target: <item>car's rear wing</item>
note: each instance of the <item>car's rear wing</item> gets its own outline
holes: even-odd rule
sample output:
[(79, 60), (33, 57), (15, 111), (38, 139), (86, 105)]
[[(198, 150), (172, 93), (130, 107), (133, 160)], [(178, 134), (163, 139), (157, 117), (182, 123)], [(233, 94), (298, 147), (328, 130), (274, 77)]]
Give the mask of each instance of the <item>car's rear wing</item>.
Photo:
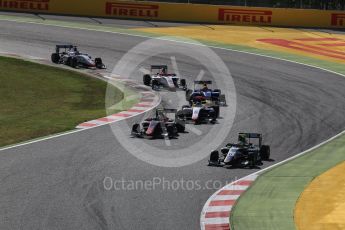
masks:
[(194, 84), (207, 84), (208, 85), (212, 84), (212, 81), (208, 80), (206, 81), (194, 81)]
[(239, 137), (240, 135), (247, 138), (260, 138), (261, 136), (261, 134), (257, 133), (239, 133)]
[(163, 109), (157, 109), (157, 111), (162, 111), (166, 113), (177, 113), (177, 109), (161, 108)]
[(164, 115), (164, 113), (166, 114), (170, 113), (171, 115), (171, 113), (175, 114), (177, 113), (177, 109), (171, 109), (163, 108), (160, 108), (156, 109), (156, 117), (158, 117), (160, 115)]
[(239, 133), (238, 137), (238, 141), (242, 142), (243, 140), (248, 138), (249, 139), (249, 143), (251, 143), (250, 139), (258, 139), (259, 141), (259, 145), (261, 148), (262, 142), (262, 135), (258, 133)]
[(70, 44), (67, 45), (65, 44), (61, 45), (56, 45), (56, 48), (73, 48), (74, 46)]
[(167, 65), (151, 65), (151, 69), (163, 69), (167, 70), (168, 69)]
[(59, 53), (59, 50), (62, 49), (69, 49), (76, 48), (76, 46), (69, 44), (63, 44), (59, 45), (56, 45), (56, 53)]

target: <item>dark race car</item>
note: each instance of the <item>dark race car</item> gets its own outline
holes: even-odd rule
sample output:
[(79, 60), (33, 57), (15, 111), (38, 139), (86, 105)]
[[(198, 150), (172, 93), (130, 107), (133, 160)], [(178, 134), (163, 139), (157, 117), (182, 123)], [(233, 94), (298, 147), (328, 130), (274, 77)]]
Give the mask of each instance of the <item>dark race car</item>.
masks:
[[(210, 157), (208, 166), (216, 166), (221, 167), (225, 166), (240, 167), (248, 167), (253, 168), (259, 165), (262, 165), (262, 160), (270, 160), (270, 146), (266, 145), (262, 145), (262, 135), (257, 133), (240, 133), (238, 137), (238, 143), (234, 144), (230, 143), (223, 148), (221, 148), (220, 153), (216, 150), (212, 151)], [(254, 144), (251, 142), (256, 140), (257, 144)]]
[(206, 101), (211, 101), (218, 105), (225, 106), (226, 104), (225, 95), (222, 95), (220, 89), (211, 89), (210, 86), (212, 83), (212, 81), (194, 81), (194, 85), (193, 90), (191, 89), (186, 90), (186, 99), (190, 104), (191, 105), (201, 98)]
[(178, 133), (183, 133), (185, 130), (185, 124), (182, 120), (176, 119), (174, 120), (168, 117), (167, 113), (172, 113), (176, 116), (176, 109), (156, 109), (155, 116), (153, 117), (147, 118), (140, 124), (133, 124), (131, 132), (131, 136), (136, 137), (162, 138), (176, 138), (178, 135)]
[(71, 67), (76, 68), (80, 67), (83, 68), (90, 68), (105, 69), (106, 67), (103, 63), (101, 58), (96, 58), (93, 60), (88, 54), (82, 53), (79, 52), (76, 46), (70, 45), (56, 45), (56, 52), (51, 54), (51, 61), (56, 64), (64, 64)]
[(157, 90), (161, 88), (166, 88), (170, 90), (175, 90), (178, 88), (182, 88), (184, 91), (186, 88), (186, 80), (181, 78), (174, 73), (168, 73), (168, 67), (165, 65), (152, 65), (151, 67), (150, 74), (145, 74), (143, 77), (143, 81), (144, 85), (151, 86), (153, 90)]

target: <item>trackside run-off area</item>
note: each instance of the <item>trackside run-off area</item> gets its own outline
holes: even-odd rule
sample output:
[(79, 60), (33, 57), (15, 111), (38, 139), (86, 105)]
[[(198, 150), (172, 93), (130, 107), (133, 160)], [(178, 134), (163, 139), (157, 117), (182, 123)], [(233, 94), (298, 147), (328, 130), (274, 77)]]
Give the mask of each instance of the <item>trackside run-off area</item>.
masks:
[(345, 161), (314, 179), (302, 193), (296, 205), (294, 218), (298, 229), (301, 230), (308, 230), (329, 229), (338, 230), (345, 228), (345, 219), (343, 218), (345, 215), (345, 178), (344, 174), (345, 168)]
[[(295, 217), (294, 212), (296, 203), (303, 192), (307, 187), (316, 177), (345, 160), (345, 135), (342, 135), (322, 146), (280, 166), (272, 169), (261, 175), (239, 200), (236, 205), (231, 214), (231, 229), (234, 230), (288, 230), (297, 229), (294, 220)], [(326, 204), (333, 199), (332, 194), (327, 192), (322, 195), (320, 200), (313, 200), (315, 205), (309, 203), (309, 205), (322, 208), (322, 204)], [(317, 221), (309, 224), (320, 225), (319, 228), (312, 229), (332, 229), (327, 228)], [(323, 190), (328, 191), (326, 186)], [(338, 202), (343, 204), (344, 200)], [(345, 175), (341, 175), (344, 180)], [(322, 184), (324, 187), (328, 184)]]
[[(87, 120), (98, 118), (106, 115), (105, 106), (105, 94), (107, 87), (107, 82), (76, 72), (39, 64), (24, 60), (5, 57), (0, 57), (0, 102), (1, 106), (0, 121), (0, 146), (8, 145), (52, 134), (74, 129), (76, 125)], [(115, 87), (108, 86), (114, 91), (114, 103), (123, 100), (123, 93)]]

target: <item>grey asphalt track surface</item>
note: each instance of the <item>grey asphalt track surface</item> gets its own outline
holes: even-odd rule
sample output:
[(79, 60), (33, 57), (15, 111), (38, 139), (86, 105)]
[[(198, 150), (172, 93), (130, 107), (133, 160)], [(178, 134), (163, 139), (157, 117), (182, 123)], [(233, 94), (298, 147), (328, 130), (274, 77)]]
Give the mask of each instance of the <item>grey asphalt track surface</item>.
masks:
[[(199, 219), (201, 210), (208, 197), (221, 185), (254, 172), (259, 169), (230, 169), (207, 167), (207, 158), (203, 159), (191, 165), (177, 168), (167, 168), (155, 166), (137, 159), (118, 143), (109, 126), (100, 127), (1, 151), (0, 156), (0, 230), (29, 229), (145, 229), (199, 229)], [(212, 50), (219, 55), (230, 70), (235, 83), (237, 94), (237, 105), (235, 122), (226, 142), (233, 141), (239, 131), (263, 132), (264, 142), (271, 145), (272, 162), (265, 162), (262, 168), (278, 162), (315, 145), (342, 131), (345, 127), (344, 115), (345, 111), (345, 78), (322, 70), (297, 64), (241, 53), (217, 49)], [(47, 26), (0, 21), (0, 51), (4, 51), (49, 58), (55, 44), (66, 42), (80, 45), (81, 50), (96, 56), (102, 56), (110, 70), (119, 58), (135, 45), (147, 39), (144, 38), (122, 35)], [(160, 186), (150, 190), (106, 190), (103, 185), (104, 177), (110, 177), (114, 180), (152, 180), (158, 178), (168, 181), (179, 180), (192, 180), (201, 185), (201, 189), (164, 189)], [(181, 75), (187, 76), (187, 82), (192, 81), (200, 70), (200, 65), (192, 60), (179, 55), (175, 54)], [(189, 145), (199, 140), (197, 134), (182, 134), (178, 140), (172, 140), (172, 148)], [(151, 58), (142, 65), (147, 66), (152, 63), (170, 63), (170, 55)], [(163, 103), (170, 104), (169, 99), (175, 99), (167, 93), (163, 93)], [(153, 140), (152, 144), (164, 149), (163, 140)], [(215, 182), (214, 190), (203, 187), (208, 181)], [(199, 126), (203, 132), (208, 128), (218, 128), (214, 126)], [(207, 143), (199, 143), (201, 152)], [(141, 79), (139, 71), (133, 78)], [(130, 130), (123, 130), (126, 136)], [(111, 125), (116, 129), (120, 124)]]

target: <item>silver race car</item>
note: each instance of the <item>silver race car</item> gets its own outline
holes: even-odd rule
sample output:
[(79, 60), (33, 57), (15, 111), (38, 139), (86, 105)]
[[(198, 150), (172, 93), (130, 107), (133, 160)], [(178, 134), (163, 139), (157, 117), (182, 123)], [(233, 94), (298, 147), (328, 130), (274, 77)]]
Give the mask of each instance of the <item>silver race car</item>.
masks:
[(105, 69), (106, 67), (103, 63), (101, 58), (96, 58), (93, 60), (88, 54), (82, 53), (79, 52), (76, 46), (70, 45), (56, 45), (56, 52), (51, 54), (51, 61), (56, 64), (64, 64), (71, 67), (76, 68), (80, 67), (83, 68), (90, 68)]

